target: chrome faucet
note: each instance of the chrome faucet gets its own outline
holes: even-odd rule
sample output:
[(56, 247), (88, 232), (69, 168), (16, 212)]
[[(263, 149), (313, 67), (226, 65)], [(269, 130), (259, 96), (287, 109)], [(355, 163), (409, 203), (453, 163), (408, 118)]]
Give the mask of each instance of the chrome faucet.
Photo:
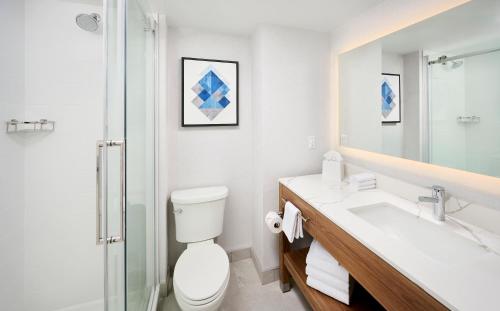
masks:
[(441, 221), (445, 221), (445, 191), (444, 187), (443, 187), (436, 185), (432, 186), (432, 197), (419, 196), (418, 200), (421, 202), (429, 202), (433, 203), (433, 215), (436, 220)]

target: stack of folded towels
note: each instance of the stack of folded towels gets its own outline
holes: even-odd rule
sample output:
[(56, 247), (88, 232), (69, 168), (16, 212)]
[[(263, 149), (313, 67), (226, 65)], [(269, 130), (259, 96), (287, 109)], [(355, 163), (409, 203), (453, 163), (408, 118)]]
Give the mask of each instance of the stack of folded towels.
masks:
[(310, 247), (306, 260), (307, 285), (339, 301), (349, 305), (354, 283), (347, 270), (340, 265), (337, 260), (328, 253), (321, 245), (318, 241), (314, 240)]
[(376, 188), (376, 178), (375, 174), (371, 173), (361, 173), (359, 174), (351, 175), (348, 179), (349, 185), (353, 190), (358, 191), (374, 189)]

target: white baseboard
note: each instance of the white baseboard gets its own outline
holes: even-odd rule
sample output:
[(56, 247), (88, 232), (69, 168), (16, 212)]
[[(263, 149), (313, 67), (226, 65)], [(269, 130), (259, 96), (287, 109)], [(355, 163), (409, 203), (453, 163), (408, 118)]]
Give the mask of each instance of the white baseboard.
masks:
[(279, 268), (263, 271), (262, 268), (261, 264), (257, 257), (256, 258), (255, 253), (252, 248), (251, 251), (251, 257), (257, 271), (260, 280), (262, 285), (264, 285), (278, 280), (279, 278)]
[(246, 248), (230, 251), (227, 252), (229, 259), (230, 262), (233, 262), (250, 258), (253, 256), (251, 254), (252, 252), (250, 247)]

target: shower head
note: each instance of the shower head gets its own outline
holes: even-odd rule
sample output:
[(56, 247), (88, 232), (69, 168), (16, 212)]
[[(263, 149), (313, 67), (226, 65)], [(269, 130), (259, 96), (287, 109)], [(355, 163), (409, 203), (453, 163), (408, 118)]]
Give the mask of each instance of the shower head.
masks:
[(443, 66), (446, 66), (447, 69), (454, 69), (458, 68), (464, 64), (463, 60), (454, 60), (450, 61), (447, 61), (442, 63)]
[(452, 64), (452, 68), (454, 69), (459, 67), (463, 65), (463, 61), (459, 60), (457, 61), (453, 61)]
[(91, 13), (93, 14), (80, 14), (76, 16), (76, 24), (82, 29), (87, 31), (94, 32), (98, 30), (99, 28), (101, 18), (99, 14), (95, 13)]

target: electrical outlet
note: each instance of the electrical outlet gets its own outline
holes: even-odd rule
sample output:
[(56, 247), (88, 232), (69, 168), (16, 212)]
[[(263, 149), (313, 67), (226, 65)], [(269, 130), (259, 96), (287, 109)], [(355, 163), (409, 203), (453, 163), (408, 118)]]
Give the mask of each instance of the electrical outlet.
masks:
[(307, 137), (308, 145), (308, 149), (312, 150), (315, 149), (316, 149), (316, 145), (315, 136), (309, 136)]

